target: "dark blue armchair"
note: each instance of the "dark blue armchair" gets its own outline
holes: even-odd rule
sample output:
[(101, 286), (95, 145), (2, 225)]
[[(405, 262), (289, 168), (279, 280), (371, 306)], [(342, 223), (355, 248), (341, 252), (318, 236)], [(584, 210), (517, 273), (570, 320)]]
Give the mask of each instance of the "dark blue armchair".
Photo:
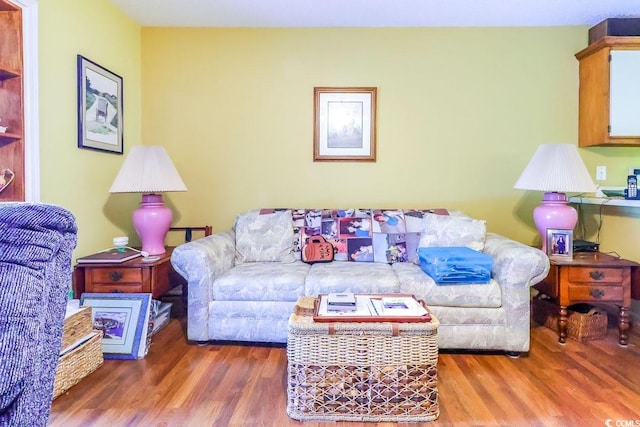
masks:
[(77, 229), (74, 215), (59, 206), (35, 203), (0, 203), (0, 426), (46, 426), (51, 408), (53, 388), (60, 347), (66, 304), (67, 291), (70, 287), (72, 274), (71, 264), (72, 252), (76, 245)]

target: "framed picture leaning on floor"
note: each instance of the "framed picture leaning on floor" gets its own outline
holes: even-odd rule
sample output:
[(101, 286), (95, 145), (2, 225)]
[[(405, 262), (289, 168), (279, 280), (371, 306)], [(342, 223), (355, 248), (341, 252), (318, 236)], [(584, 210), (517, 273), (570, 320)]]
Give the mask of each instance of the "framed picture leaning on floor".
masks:
[(85, 293), (81, 295), (80, 306), (92, 306), (92, 318), (94, 329), (103, 331), (102, 349), (105, 359), (137, 359), (142, 358), (146, 355), (149, 346), (153, 321), (151, 310), (152, 297), (150, 293)]

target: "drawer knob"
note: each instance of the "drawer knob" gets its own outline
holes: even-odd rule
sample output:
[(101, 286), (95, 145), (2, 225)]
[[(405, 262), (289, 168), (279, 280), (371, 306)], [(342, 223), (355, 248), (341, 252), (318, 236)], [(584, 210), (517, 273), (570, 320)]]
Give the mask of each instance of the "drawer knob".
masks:
[(600, 271), (597, 270), (589, 272), (589, 276), (594, 280), (600, 280), (604, 278), (604, 273)]
[(123, 273), (122, 273), (118, 271), (112, 271), (109, 273), (109, 277), (111, 281), (118, 281), (123, 278)]
[(604, 296), (605, 294), (605, 292), (603, 290), (599, 289), (590, 289), (589, 293), (592, 297), (596, 298), (600, 298)]

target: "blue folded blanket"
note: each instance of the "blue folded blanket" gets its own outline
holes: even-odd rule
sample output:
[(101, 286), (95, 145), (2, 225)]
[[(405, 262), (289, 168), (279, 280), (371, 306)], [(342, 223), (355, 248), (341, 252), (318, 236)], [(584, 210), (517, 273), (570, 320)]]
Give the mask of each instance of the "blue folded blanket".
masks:
[(432, 277), (437, 284), (485, 284), (489, 282), (491, 278), (491, 272), (493, 264), (493, 260), (491, 256), (466, 247), (422, 247), (417, 250), (421, 268), (424, 272)]

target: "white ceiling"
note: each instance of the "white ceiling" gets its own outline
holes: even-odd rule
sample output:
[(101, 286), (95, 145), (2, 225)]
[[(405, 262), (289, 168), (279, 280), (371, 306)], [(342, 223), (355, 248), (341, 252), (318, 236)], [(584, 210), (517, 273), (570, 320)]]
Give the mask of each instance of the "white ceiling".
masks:
[(525, 26), (594, 25), (607, 18), (620, 17), (640, 17), (640, 0), (109, 0), (127, 15), (143, 26), (222, 27), (380, 27)]

